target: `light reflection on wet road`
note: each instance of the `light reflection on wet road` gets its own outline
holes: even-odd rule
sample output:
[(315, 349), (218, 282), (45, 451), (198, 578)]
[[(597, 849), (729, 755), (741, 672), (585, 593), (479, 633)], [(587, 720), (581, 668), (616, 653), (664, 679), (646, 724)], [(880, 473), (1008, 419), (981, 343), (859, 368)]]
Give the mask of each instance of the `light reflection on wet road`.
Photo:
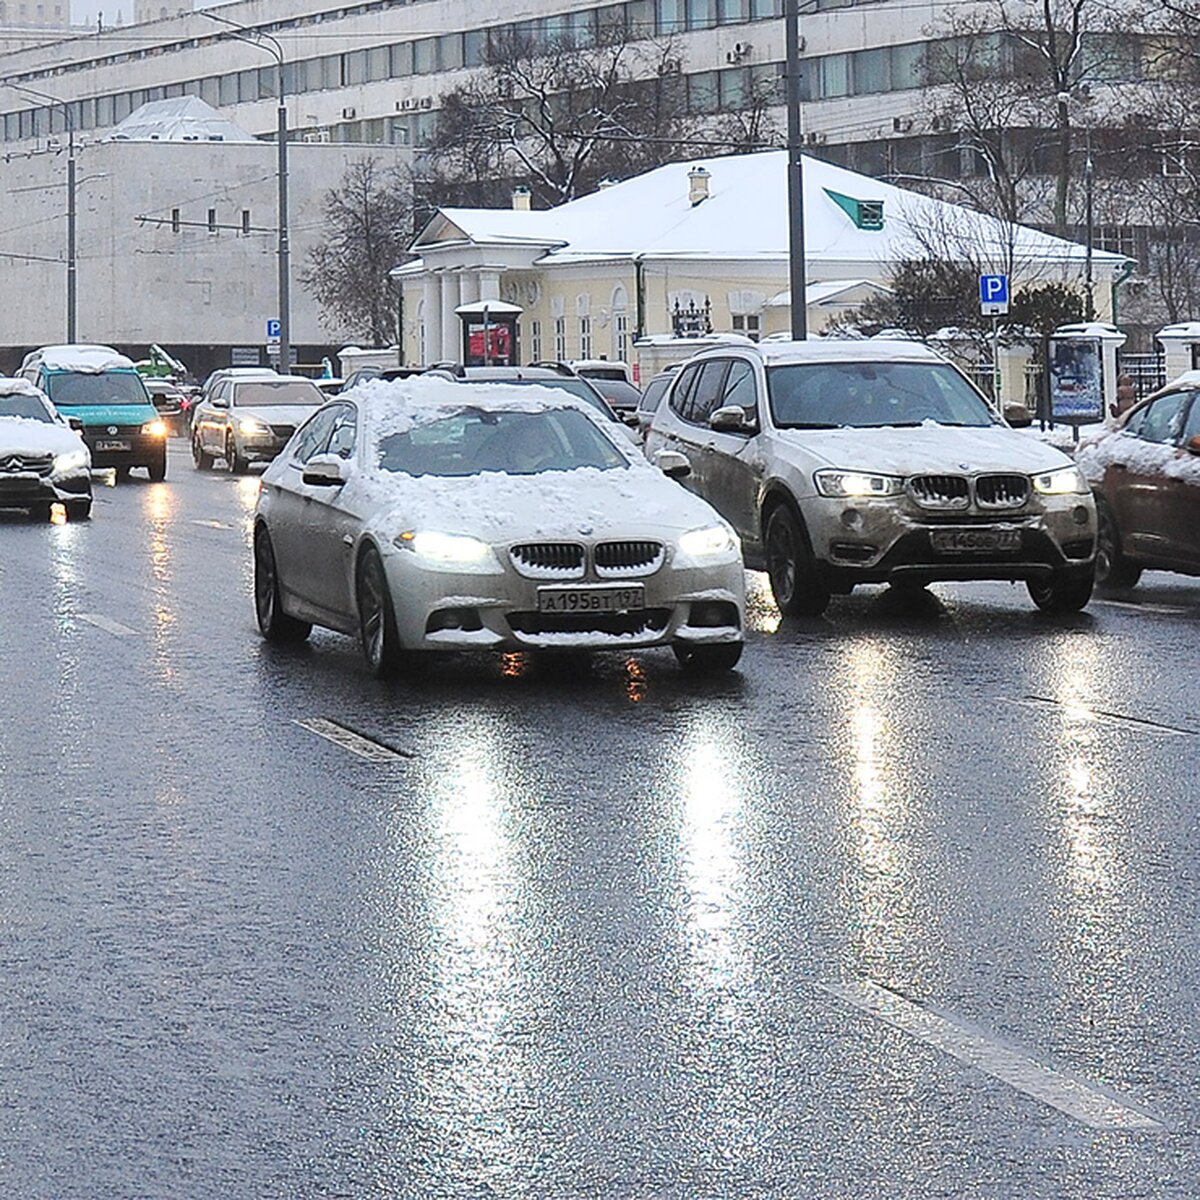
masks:
[[(1192, 1197), (1200, 1174), (1196, 804), (1200, 709), (1188, 652), (1200, 624), (1200, 586), (1165, 574), (1076, 618), (1048, 621), (1008, 585), (948, 587), (903, 603), (879, 589), (836, 602), (821, 622), (780, 621), (760, 576), (752, 577), (752, 637), (739, 677), (693, 684), (661, 652), (556, 667), (516, 657), (446, 659), (422, 679), (386, 685), (368, 679), (350, 640), (320, 633), (298, 651), (265, 647), (253, 629), (248, 541), (257, 480), (198, 475), (176, 454), (169, 483), (99, 488), (94, 523), (50, 528), (0, 516), (0, 1031), (0, 1194), (24, 1197), (226, 1196), (663, 1197)], [(825, 985), (866, 980), (1156, 1116), (1166, 1131), (1100, 1132), (834, 997)], [(323, 717), (400, 752), (373, 764), (293, 723)]]

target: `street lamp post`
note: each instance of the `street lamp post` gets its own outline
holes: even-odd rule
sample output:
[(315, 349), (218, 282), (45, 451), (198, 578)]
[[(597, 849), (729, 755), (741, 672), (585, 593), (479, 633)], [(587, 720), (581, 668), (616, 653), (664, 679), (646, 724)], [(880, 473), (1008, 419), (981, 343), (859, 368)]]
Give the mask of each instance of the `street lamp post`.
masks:
[(61, 108), (64, 116), (64, 124), (68, 137), (67, 180), (66, 313), (66, 340), (69, 345), (77, 341), (77, 233), (76, 158), (75, 121), (71, 105), (59, 98), (26, 85), (6, 81), (4, 85), (13, 90), (50, 103)]
[(789, 280), (790, 291), (791, 335), (794, 340), (804, 340), (807, 336), (805, 245), (801, 112), (800, 47), (799, 38), (799, 0), (785, 0), (784, 9), (785, 26), (788, 148)]
[(1095, 320), (1093, 258), (1094, 248), (1094, 169), (1089, 126), (1087, 133), (1087, 155), (1085, 165), (1085, 211), (1086, 233), (1085, 287), (1085, 320), (1089, 321)]
[(290, 291), (290, 263), (288, 133), (288, 117), (285, 86), (284, 53), (275, 36), (245, 26), (205, 9), (200, 15), (236, 30), (232, 37), (269, 52), (274, 58), (277, 66), (278, 95), (277, 118), (277, 163), (278, 231), (277, 248), (278, 270), (278, 319), (280, 323), (280, 364), (284, 373), (289, 373), (291, 368)]

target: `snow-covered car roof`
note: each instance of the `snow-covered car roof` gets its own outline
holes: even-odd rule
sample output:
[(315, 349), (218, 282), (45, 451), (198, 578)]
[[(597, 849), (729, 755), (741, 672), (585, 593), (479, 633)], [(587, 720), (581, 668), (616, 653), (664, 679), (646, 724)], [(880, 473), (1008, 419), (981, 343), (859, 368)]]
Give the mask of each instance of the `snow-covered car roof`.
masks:
[(0, 377), (0, 396), (22, 395), (35, 397), (45, 400), (46, 398), (43, 392), (27, 380), (20, 378)]
[[(935, 351), (916, 341), (897, 338), (873, 338), (863, 340), (841, 339), (812, 339), (804, 341), (761, 342), (753, 347), (768, 366), (791, 364), (843, 362), (921, 362), (943, 366), (947, 361)], [(727, 346), (720, 348), (726, 353), (732, 348)]]
[(84, 344), (47, 346), (35, 353), (35, 357), (47, 370), (62, 370), (86, 373), (100, 373), (108, 370), (123, 369), (135, 370), (133, 361), (109, 346)]

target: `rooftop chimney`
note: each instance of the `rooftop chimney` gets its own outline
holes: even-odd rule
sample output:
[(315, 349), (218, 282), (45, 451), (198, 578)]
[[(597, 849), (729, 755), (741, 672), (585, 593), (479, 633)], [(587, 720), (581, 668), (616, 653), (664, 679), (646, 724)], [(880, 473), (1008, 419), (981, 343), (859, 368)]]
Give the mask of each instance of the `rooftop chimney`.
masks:
[(531, 211), (531, 190), (526, 186), (521, 185), (512, 189), (511, 198), (512, 209), (516, 211)]
[(693, 208), (711, 196), (709, 188), (711, 175), (709, 171), (702, 166), (695, 166), (688, 173), (689, 189), (688, 198), (690, 204)]

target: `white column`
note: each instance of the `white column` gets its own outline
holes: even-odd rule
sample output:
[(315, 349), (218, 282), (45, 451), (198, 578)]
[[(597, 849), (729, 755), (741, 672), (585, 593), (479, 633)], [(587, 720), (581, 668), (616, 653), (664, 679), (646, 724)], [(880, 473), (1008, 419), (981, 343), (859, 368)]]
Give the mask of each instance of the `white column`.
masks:
[[(428, 271), (422, 278), (423, 300), (422, 321), (426, 363), (437, 361), (440, 357), (440, 290), (438, 278)], [(420, 343), (416, 349), (419, 357)]]
[(460, 275), (448, 273), (442, 276), (442, 330), (440, 359), (457, 362), (461, 359), (461, 322), (454, 310), (461, 303), (459, 287)]
[(479, 293), (477, 300), (500, 300), (500, 272), (496, 270), (485, 270), (479, 272)]
[(460, 304), (473, 303), (484, 298), (480, 291), (480, 277), (478, 272), (464, 270), (460, 277)]

